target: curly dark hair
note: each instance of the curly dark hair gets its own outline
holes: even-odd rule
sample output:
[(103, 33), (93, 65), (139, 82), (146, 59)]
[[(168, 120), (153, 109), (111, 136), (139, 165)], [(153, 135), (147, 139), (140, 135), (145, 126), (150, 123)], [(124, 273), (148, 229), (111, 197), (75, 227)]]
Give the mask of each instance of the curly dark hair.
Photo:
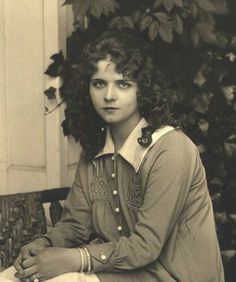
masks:
[(82, 56), (80, 53), (78, 65), (74, 68), (70, 82), (73, 86), (73, 90), (69, 98), (65, 99), (66, 105), (66, 117), (70, 133), (80, 142), (87, 159), (91, 159), (101, 150), (104, 145), (106, 132), (106, 124), (96, 112), (92, 104), (89, 93), (90, 78), (97, 71), (97, 62), (109, 57), (116, 66), (117, 72), (122, 73), (124, 78), (134, 79), (137, 82), (139, 90), (137, 95), (139, 110), (141, 114), (148, 122), (149, 126), (142, 129), (142, 135), (137, 141), (142, 146), (147, 146), (152, 142), (151, 134), (158, 128), (165, 125), (169, 125), (176, 126), (176, 122), (171, 113), (172, 103), (173, 97), (171, 97), (172, 91), (168, 77), (161, 67), (156, 61), (155, 53), (148, 41), (143, 38), (141, 34), (131, 30), (121, 30), (117, 31), (106, 31), (94, 41), (89, 43), (86, 47)]

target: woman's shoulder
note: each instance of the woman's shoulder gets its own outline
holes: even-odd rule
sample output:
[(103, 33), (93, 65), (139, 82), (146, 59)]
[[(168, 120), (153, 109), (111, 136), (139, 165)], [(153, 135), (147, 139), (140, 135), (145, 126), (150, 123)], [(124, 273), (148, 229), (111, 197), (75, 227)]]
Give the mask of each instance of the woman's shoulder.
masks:
[(177, 158), (187, 158), (191, 156), (195, 156), (199, 154), (197, 146), (193, 143), (193, 142), (181, 129), (177, 128), (173, 128), (173, 130), (168, 131), (168, 132), (160, 137), (155, 143), (151, 149), (151, 153), (155, 155), (160, 154), (168, 152)]
[(174, 147), (178, 146), (178, 148), (186, 148), (186, 146), (195, 150), (196, 148), (196, 146), (187, 134), (183, 132), (180, 128), (173, 128), (173, 129), (162, 135), (157, 142), (160, 145), (168, 147)]
[(92, 161), (87, 159), (86, 155), (84, 151), (85, 150), (82, 150), (79, 155), (77, 165), (77, 173), (83, 171), (83, 173), (86, 171), (89, 165), (89, 163), (90, 165)]
[(200, 159), (200, 155), (197, 147), (191, 140), (182, 130), (178, 129), (174, 129), (161, 136), (153, 145), (149, 150), (146, 155), (143, 163), (142, 170), (143, 173), (148, 175), (152, 171), (156, 171), (156, 169), (160, 169), (164, 172), (170, 173), (170, 175), (174, 173), (179, 175), (188, 175), (188, 177), (192, 176), (195, 173), (196, 169), (202, 167)]

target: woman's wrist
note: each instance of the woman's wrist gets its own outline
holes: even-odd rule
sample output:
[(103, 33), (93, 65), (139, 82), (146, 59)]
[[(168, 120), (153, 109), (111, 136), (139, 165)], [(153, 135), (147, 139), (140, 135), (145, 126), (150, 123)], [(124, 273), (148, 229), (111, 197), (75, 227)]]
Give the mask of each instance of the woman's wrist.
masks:
[[(85, 255), (81, 255), (79, 248), (67, 248), (66, 251), (71, 262), (70, 269), (71, 267), (70, 272), (85, 272), (85, 271), (87, 268), (87, 263)], [(81, 251), (83, 252), (82, 249)]]
[(33, 240), (36, 241), (41, 242), (43, 247), (47, 248), (48, 247), (52, 247), (52, 243), (47, 237), (43, 236), (42, 237), (38, 237)]
[(76, 271), (90, 273), (92, 270), (92, 260), (89, 252), (87, 248), (85, 247), (79, 247), (77, 250), (78, 254), (79, 252), (80, 258), (80, 266), (78, 270)]
[(87, 248), (85, 247), (81, 247), (82, 251), (86, 252), (85, 253), (86, 261), (85, 259), (86, 263), (86, 266), (87, 264), (86, 269), (85, 267), (87, 273), (90, 273), (92, 270), (92, 261), (91, 256)]

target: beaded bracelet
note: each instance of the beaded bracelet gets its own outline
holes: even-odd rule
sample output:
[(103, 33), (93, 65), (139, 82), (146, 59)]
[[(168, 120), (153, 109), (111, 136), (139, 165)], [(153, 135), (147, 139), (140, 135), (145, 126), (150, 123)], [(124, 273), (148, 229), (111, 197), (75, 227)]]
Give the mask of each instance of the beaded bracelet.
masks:
[(80, 248), (78, 248), (79, 252), (80, 252), (81, 260), (81, 267), (80, 272), (83, 272), (84, 270), (84, 265), (85, 267), (84, 261), (84, 257), (83, 250)]
[(90, 273), (92, 270), (92, 261), (91, 256), (87, 248), (86, 247), (82, 247), (82, 248), (85, 252), (87, 257), (88, 266), (87, 264), (87, 273)]

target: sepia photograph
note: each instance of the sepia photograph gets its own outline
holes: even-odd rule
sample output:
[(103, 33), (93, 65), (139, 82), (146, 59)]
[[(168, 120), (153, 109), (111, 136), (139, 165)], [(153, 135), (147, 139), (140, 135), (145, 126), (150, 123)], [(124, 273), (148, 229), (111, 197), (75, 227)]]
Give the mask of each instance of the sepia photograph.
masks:
[(0, 282), (236, 282), (236, 0), (0, 0)]

